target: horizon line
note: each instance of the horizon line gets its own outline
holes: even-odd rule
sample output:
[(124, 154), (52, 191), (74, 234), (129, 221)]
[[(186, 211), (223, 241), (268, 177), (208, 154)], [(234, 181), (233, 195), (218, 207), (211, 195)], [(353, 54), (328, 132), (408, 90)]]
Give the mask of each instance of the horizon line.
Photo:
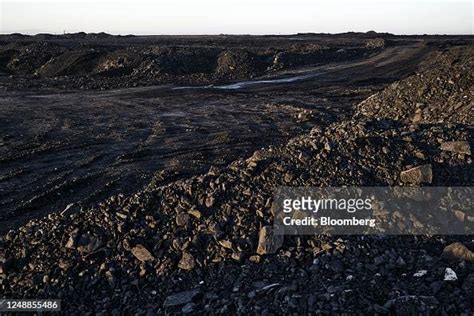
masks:
[(80, 34), (82, 33), (87, 34), (105, 34), (113, 36), (134, 36), (138, 37), (143, 36), (288, 36), (311, 35), (339, 35), (355, 33), (356, 34), (369, 34), (371, 33), (383, 35), (404, 36), (474, 36), (474, 33), (394, 33), (381, 31), (381, 32), (372, 30), (366, 31), (354, 31), (332, 32), (316, 32), (308, 31), (293, 33), (281, 33), (283, 32), (275, 33), (153, 33), (117, 33), (104, 31), (88, 32), (83, 31), (63, 32), (59, 32), (37, 31), (31, 32), (23, 30), (24, 31), (14, 31), (0, 32), (0, 36), (17, 35), (29, 36), (44, 35), (51, 35), (58, 36)]

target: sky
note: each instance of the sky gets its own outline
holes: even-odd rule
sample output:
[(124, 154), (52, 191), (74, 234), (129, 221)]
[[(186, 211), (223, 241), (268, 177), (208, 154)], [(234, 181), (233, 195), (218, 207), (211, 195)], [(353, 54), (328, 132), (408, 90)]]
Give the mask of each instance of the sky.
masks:
[(115, 0), (69, 0), (55, 1), (33, 0), (0, 0), (0, 33), (9, 33), (18, 32), (28, 34), (44, 33), (103, 32), (114, 34), (135, 34), (139, 35), (154, 34), (292, 34), (300, 32), (315, 32), (336, 33), (350, 31), (365, 32), (371, 30), (401, 34), (473, 34), (474, 1), (434, 0), (261, 0), (138, 0), (131, 1)]

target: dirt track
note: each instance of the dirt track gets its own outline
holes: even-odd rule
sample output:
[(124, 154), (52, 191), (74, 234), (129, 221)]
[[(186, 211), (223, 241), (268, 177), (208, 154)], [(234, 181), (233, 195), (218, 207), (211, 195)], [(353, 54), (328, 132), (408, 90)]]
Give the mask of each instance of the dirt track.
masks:
[(0, 201), (2, 230), (6, 230), (32, 217), (63, 209), (72, 204), (74, 209), (93, 204), (113, 194), (122, 193), (127, 195), (140, 189), (153, 178), (163, 184), (175, 179), (202, 172), (212, 165), (224, 165), (239, 157), (245, 157), (261, 147), (280, 143), (307, 130), (316, 124), (328, 124), (343, 116), (350, 115), (352, 106), (386, 84), (412, 73), (429, 50), (419, 42), (413, 45), (390, 48), (363, 61), (336, 63), (316, 67), (302, 68), (235, 84), (218, 86), (184, 89), (168, 86), (122, 89), (99, 92), (94, 91), (57, 93), (27, 92), (3, 92), (0, 101), (0, 153)]

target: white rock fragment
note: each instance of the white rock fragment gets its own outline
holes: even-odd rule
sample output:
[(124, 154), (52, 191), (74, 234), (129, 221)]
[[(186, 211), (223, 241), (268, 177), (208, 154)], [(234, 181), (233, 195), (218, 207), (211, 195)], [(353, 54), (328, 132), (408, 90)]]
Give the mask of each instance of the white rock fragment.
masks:
[(422, 277), (427, 274), (428, 271), (426, 270), (420, 270), (413, 274), (414, 277)]
[(280, 283), (276, 283), (268, 285), (267, 285), (256, 291), (259, 292), (268, 290), (272, 288), (280, 285)]
[(458, 279), (456, 273), (449, 267), (445, 269), (444, 280), (445, 281), (456, 281)]

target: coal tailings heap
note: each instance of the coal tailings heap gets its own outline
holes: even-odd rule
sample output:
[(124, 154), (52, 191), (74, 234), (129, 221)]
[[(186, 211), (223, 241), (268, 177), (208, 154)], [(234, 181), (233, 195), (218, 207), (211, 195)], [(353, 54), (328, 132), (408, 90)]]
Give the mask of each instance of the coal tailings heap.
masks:
[(358, 108), (360, 114), (375, 118), (384, 118), (411, 123), (461, 123), (470, 125), (474, 124), (474, 105), (473, 101), (474, 93), (473, 85), (474, 79), (474, 60), (472, 47), (464, 47), (451, 50), (445, 53), (435, 52), (421, 68), (420, 72), (403, 80), (394, 83), (382, 92), (376, 94), (360, 104)]
[[(0, 72), (9, 76), (4, 84), (20, 90), (25, 83), (29, 87), (49, 87), (53, 86), (65, 89), (105, 89), (166, 84), (198, 85), (249, 79), (281, 71), (300, 67), (320, 65), (330, 62), (350, 61), (364, 58), (385, 48), (383, 40), (375, 38), (371, 41), (366, 39), (339, 39), (327, 42), (326, 38), (320, 39), (304, 38), (296, 42), (290, 38), (275, 39), (264, 37), (258, 40), (250, 37), (240, 36), (231, 37), (221, 36), (198, 39), (191, 38), (187, 40), (198, 42), (187, 43), (185, 38), (176, 37), (171, 40), (166, 37), (157, 40), (152, 37), (124, 37), (98, 34), (75, 33), (62, 35), (42, 34), (30, 37), (0, 36)], [(155, 41), (167, 43), (155, 45)], [(234, 43), (229, 46), (228, 41)]]

